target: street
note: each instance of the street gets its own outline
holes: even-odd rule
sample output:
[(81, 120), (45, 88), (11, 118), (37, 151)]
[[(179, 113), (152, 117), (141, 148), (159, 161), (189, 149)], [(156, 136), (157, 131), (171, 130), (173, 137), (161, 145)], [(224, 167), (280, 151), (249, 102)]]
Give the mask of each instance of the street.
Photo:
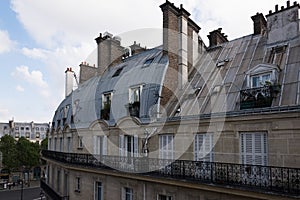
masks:
[[(24, 188), (23, 191), (23, 200), (39, 200), (41, 199), (40, 194), (41, 189), (39, 187), (35, 187), (33, 188)], [(16, 189), (18, 190), (4, 190), (0, 191), (0, 200), (21, 200), (21, 189)], [(41, 198), (44, 199), (45, 199), (45, 197)]]

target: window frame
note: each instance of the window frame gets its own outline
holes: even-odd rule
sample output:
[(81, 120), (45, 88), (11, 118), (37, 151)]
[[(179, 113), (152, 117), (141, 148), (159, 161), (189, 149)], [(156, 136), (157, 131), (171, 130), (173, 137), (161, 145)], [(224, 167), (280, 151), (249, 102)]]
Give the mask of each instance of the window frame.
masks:
[[(212, 133), (196, 133), (194, 139), (194, 160), (196, 161), (200, 161), (213, 162), (214, 158), (214, 138)], [(200, 144), (201, 142), (201, 146), (199, 146)]]
[[(268, 164), (268, 136), (267, 132), (241, 132), (240, 135), (240, 160), (242, 164), (257, 165), (267, 166)], [(257, 152), (260, 148), (261, 152)], [(251, 159), (251, 161), (248, 160)]]
[(159, 135), (159, 158), (162, 159), (169, 159), (173, 160), (174, 158), (174, 134), (168, 133), (167, 134), (163, 134)]
[[(142, 92), (143, 85), (137, 85), (139, 86), (134, 86), (129, 88), (129, 103), (134, 104), (132, 103), (141, 102)], [(138, 101), (136, 101), (135, 96), (135, 91), (137, 91), (138, 89)]]
[(81, 187), (81, 177), (77, 176), (75, 178), (75, 192), (80, 193)]

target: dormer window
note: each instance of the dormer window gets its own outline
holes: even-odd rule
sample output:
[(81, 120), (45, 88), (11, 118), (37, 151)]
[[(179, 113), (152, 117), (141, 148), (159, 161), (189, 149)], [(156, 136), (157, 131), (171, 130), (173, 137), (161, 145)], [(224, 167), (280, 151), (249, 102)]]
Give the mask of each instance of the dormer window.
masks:
[(112, 77), (116, 77), (119, 76), (122, 71), (124, 67), (120, 67), (120, 68), (116, 70), (114, 74), (113, 73)]
[(129, 89), (129, 103), (128, 107), (130, 116), (139, 117), (140, 115), (140, 104), (142, 89), (142, 85), (134, 87), (133, 87)]
[(255, 67), (247, 72), (246, 71), (247, 79), (247, 87), (250, 88), (255, 88), (262, 87), (267, 85), (267, 83), (275, 84), (278, 82), (279, 78), (279, 74), (280, 70), (278, 66), (277, 65), (269, 64), (260, 64)]
[(147, 67), (148, 66), (153, 62), (154, 58), (149, 58), (151, 59), (147, 59), (144, 63), (143, 67)]
[(112, 97), (112, 93), (104, 93), (102, 96), (102, 104), (101, 115), (101, 119), (108, 120), (110, 119), (110, 113), (111, 103)]
[(267, 82), (271, 82), (271, 72), (269, 73), (265, 73), (251, 76), (251, 88), (254, 88), (261, 87), (265, 86)]

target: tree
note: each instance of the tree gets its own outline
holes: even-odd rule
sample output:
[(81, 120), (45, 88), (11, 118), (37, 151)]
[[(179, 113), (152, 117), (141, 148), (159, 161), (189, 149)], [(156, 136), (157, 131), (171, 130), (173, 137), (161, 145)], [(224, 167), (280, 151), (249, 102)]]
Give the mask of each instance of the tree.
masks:
[(18, 158), (22, 167), (23, 166), (30, 168), (39, 164), (39, 160), (40, 156), (39, 153), (40, 147), (39, 149), (39, 144), (37, 143), (30, 142), (30, 141), (23, 137), (21, 137), (18, 141), (16, 146), (18, 154)]
[(48, 148), (48, 137), (46, 137), (46, 138), (42, 140), (41, 145), (41, 149), (43, 150), (47, 150)]
[(6, 135), (2, 137), (0, 143), (0, 150), (2, 153), (2, 162), (4, 166), (10, 170), (17, 168), (21, 165), (20, 164), (18, 157), (18, 152), (16, 147), (16, 143), (15, 139), (11, 136), (10, 135)]

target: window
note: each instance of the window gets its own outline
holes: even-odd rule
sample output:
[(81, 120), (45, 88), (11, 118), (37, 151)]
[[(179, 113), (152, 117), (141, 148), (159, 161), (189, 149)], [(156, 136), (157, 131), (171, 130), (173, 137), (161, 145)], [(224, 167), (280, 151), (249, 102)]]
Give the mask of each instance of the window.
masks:
[(122, 200), (133, 200), (133, 189), (131, 188), (126, 187), (124, 188), (123, 189), (122, 193), (123, 195)]
[(96, 182), (95, 185), (95, 200), (102, 200), (103, 198), (103, 194), (102, 183), (100, 182)]
[(159, 153), (160, 159), (173, 159), (173, 152), (174, 140), (173, 142), (174, 135), (172, 134), (167, 134), (165, 135), (160, 135), (159, 138)]
[(264, 73), (266, 74), (262, 74), (251, 76), (251, 87), (253, 88), (257, 87), (261, 87), (265, 85), (267, 81), (270, 81), (271, 77), (271, 73)]
[(15, 134), (15, 138), (19, 138), (19, 132), (16, 132)]
[(26, 130), (29, 130), (29, 127), (26, 127)]
[(78, 136), (78, 148), (83, 148), (83, 142), (82, 141), (83, 137), (82, 136)]
[(36, 132), (36, 138), (39, 138), (40, 137), (40, 133), (38, 132)]
[(158, 195), (158, 200), (173, 200), (172, 196), (166, 195), (160, 195), (162, 194)]
[(194, 157), (195, 161), (204, 161), (213, 162), (213, 135), (211, 134), (197, 134), (195, 135), (194, 148)]
[(110, 116), (110, 110), (112, 97), (112, 93), (106, 93), (102, 95), (102, 102), (101, 117), (102, 119), (109, 120)]
[(261, 165), (267, 165), (267, 134), (265, 133), (255, 132), (257, 133), (242, 133), (240, 134), (240, 138), (241, 158), (242, 164)]
[(81, 183), (80, 177), (76, 177), (75, 180), (75, 192), (79, 192), (80, 194), (80, 190), (81, 188), (80, 185), (81, 187), (80, 183)]
[(6, 130), (7, 128), (7, 126), (4, 126), (3, 129)]
[(63, 138), (61, 136), (59, 139), (59, 151), (62, 152), (63, 150)]
[(15, 127), (15, 130), (19, 130), (19, 127)]
[(60, 182), (61, 184), (60, 175), (60, 170), (57, 170), (57, 185), (56, 183), (57, 187), (57, 191), (60, 192)]
[(24, 130), (24, 127), (21, 127), (21, 130)]
[(57, 139), (58, 138), (54, 138), (54, 151), (56, 151)]
[(143, 67), (149, 66), (152, 62), (153, 62), (154, 58), (149, 58), (151, 59), (147, 59), (144, 63)]
[(71, 152), (72, 148), (71, 139), (71, 137), (67, 137), (67, 152)]
[(120, 135), (120, 156), (131, 157), (137, 157), (138, 155), (138, 136), (122, 135)]
[(41, 127), (41, 131), (44, 131), (44, 129), (45, 128)]
[(26, 132), (25, 136), (26, 138), (30, 138), (30, 133), (28, 132)]
[(49, 140), (48, 146), (48, 150), (52, 150), (52, 139), (50, 137), (49, 139), (48, 142)]
[(107, 136), (95, 136), (94, 141), (94, 154), (99, 155), (106, 155), (107, 151)]
[(118, 68), (115, 72), (112, 77), (116, 77), (119, 76), (123, 69), (123, 67), (119, 67), (121, 68)]
[(39, 127), (36, 127), (36, 131), (39, 131)]
[(141, 90), (142, 86), (138, 86), (138, 87), (131, 88), (129, 92), (129, 102), (131, 103), (140, 102), (141, 92)]

